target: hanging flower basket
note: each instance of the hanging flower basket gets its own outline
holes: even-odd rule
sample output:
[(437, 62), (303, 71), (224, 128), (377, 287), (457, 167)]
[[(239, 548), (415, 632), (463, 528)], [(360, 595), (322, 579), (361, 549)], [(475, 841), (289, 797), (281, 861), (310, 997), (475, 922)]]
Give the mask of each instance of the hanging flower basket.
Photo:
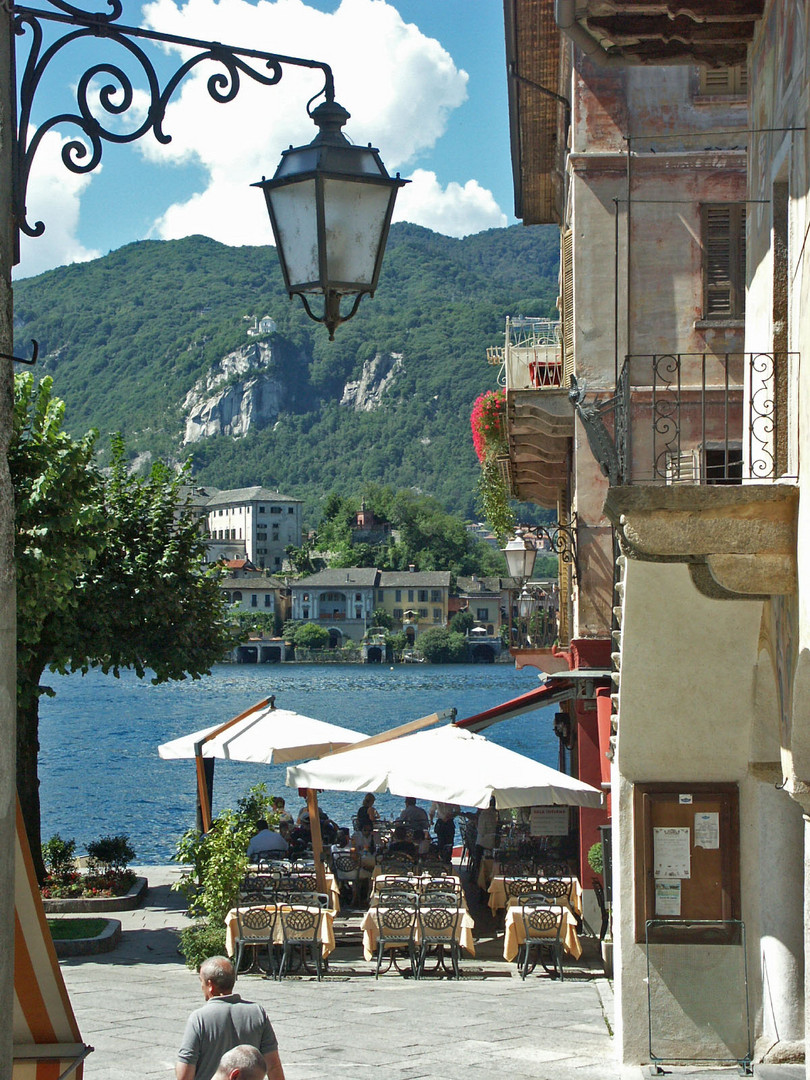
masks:
[(508, 450), (506, 435), (506, 400), (504, 390), (493, 390), (479, 396), (474, 403), (471, 415), (471, 428), (474, 447), (479, 460), (483, 464), (489, 453), (506, 454)]
[(479, 484), (479, 494), (484, 515), (490, 527), (500, 542), (504, 542), (514, 531), (516, 520), (510, 505), (512, 494), (511, 476), (508, 465), (508, 446), (506, 434), (506, 399), (503, 390), (488, 391), (476, 399), (471, 414), (471, 428), (474, 447), (482, 468)]

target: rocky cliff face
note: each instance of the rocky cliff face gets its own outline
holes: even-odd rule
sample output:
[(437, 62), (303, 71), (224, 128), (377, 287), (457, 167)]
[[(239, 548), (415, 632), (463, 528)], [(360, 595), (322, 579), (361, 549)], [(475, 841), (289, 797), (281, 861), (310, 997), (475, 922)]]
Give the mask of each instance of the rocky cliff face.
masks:
[(204, 379), (199, 380), (187, 395), (183, 403), (183, 410), (186, 416), (184, 446), (204, 439), (222, 435), (237, 437), (243, 436), (252, 428), (257, 430), (274, 423), (285, 403), (285, 387), (275, 368), (272, 343), (264, 341), (248, 344), (225, 356)]
[(364, 362), (360, 380), (346, 383), (340, 404), (351, 406), (357, 411), (372, 411), (380, 407), (383, 395), (392, 385), (403, 366), (403, 358), (401, 353), (377, 353), (373, 358)]

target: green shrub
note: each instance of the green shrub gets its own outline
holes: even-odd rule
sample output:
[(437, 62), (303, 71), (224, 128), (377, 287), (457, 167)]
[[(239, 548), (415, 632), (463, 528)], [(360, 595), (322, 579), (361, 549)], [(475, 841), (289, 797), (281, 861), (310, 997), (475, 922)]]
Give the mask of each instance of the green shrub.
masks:
[(46, 870), (49, 878), (56, 883), (64, 883), (75, 878), (76, 874), (75, 857), (76, 843), (74, 839), (65, 840), (58, 834), (54, 834), (42, 847), (42, 854)]
[(318, 649), (324, 648), (328, 646), (330, 638), (327, 628), (315, 623), (306, 623), (296, 630), (294, 642), (296, 646), (301, 648)]
[(587, 860), (590, 867), (595, 874), (602, 875), (604, 867), (602, 842), (597, 842), (591, 846), (587, 854)]
[(116, 874), (122, 874), (135, 856), (135, 851), (129, 842), (128, 834), (122, 834), (103, 836), (98, 839), (87, 844), (86, 848), (89, 858), (89, 869), (91, 873), (103, 875)]
[(179, 949), (185, 960), (187, 966), (193, 970), (197, 970), (206, 958), (213, 956), (225, 956), (225, 949), (226, 931), (224, 926), (201, 921), (183, 929), (180, 934)]

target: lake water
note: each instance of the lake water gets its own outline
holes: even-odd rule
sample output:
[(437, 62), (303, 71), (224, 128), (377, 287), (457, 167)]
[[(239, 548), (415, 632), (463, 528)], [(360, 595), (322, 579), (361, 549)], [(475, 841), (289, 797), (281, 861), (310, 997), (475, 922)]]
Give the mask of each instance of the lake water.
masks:
[[(166, 863), (171, 859), (177, 838), (195, 822), (196, 771), (192, 760), (164, 761), (158, 757), (157, 745), (203, 727), (224, 722), (273, 693), (277, 706), (371, 734), (444, 708), (456, 708), (460, 720), (538, 686), (537, 672), (501, 665), (306, 665), (218, 665), (206, 679), (156, 686), (125, 671), (119, 680), (92, 670), (87, 676), (47, 677), (57, 697), (40, 699), (40, 768), (43, 840), (56, 833), (76, 840), (79, 853), (87, 842), (110, 833), (128, 832), (139, 863)], [(284, 795), (294, 816), (302, 804), (295, 790), (285, 787), (285, 767), (218, 761), (215, 768), (214, 813), (236, 802), (254, 782), (265, 781), (270, 793)], [(494, 741), (556, 768), (558, 764), (558, 743), (552, 731), (553, 706), (494, 725), (485, 734)], [(354, 793), (324, 792), (319, 800), (332, 819), (348, 825), (363, 797)], [(386, 794), (377, 796), (377, 805), (384, 816), (396, 816), (403, 799)]]

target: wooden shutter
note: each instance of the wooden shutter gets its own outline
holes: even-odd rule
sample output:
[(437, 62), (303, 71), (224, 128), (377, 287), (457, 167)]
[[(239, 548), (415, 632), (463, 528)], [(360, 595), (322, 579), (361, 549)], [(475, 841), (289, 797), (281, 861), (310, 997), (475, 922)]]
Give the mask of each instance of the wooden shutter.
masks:
[(574, 308), (573, 283), (573, 243), (572, 232), (569, 228), (561, 233), (561, 307), (563, 362), (562, 383), (564, 387), (569, 386), (569, 376), (574, 373), (574, 319), (573, 312)]
[(742, 96), (746, 94), (748, 85), (747, 72), (747, 65), (743, 64), (732, 67), (721, 67), (713, 68), (701, 67), (699, 74), (699, 94), (709, 96)]
[(707, 204), (702, 207), (704, 302), (704, 319), (742, 318), (744, 312), (745, 290), (745, 204)]

